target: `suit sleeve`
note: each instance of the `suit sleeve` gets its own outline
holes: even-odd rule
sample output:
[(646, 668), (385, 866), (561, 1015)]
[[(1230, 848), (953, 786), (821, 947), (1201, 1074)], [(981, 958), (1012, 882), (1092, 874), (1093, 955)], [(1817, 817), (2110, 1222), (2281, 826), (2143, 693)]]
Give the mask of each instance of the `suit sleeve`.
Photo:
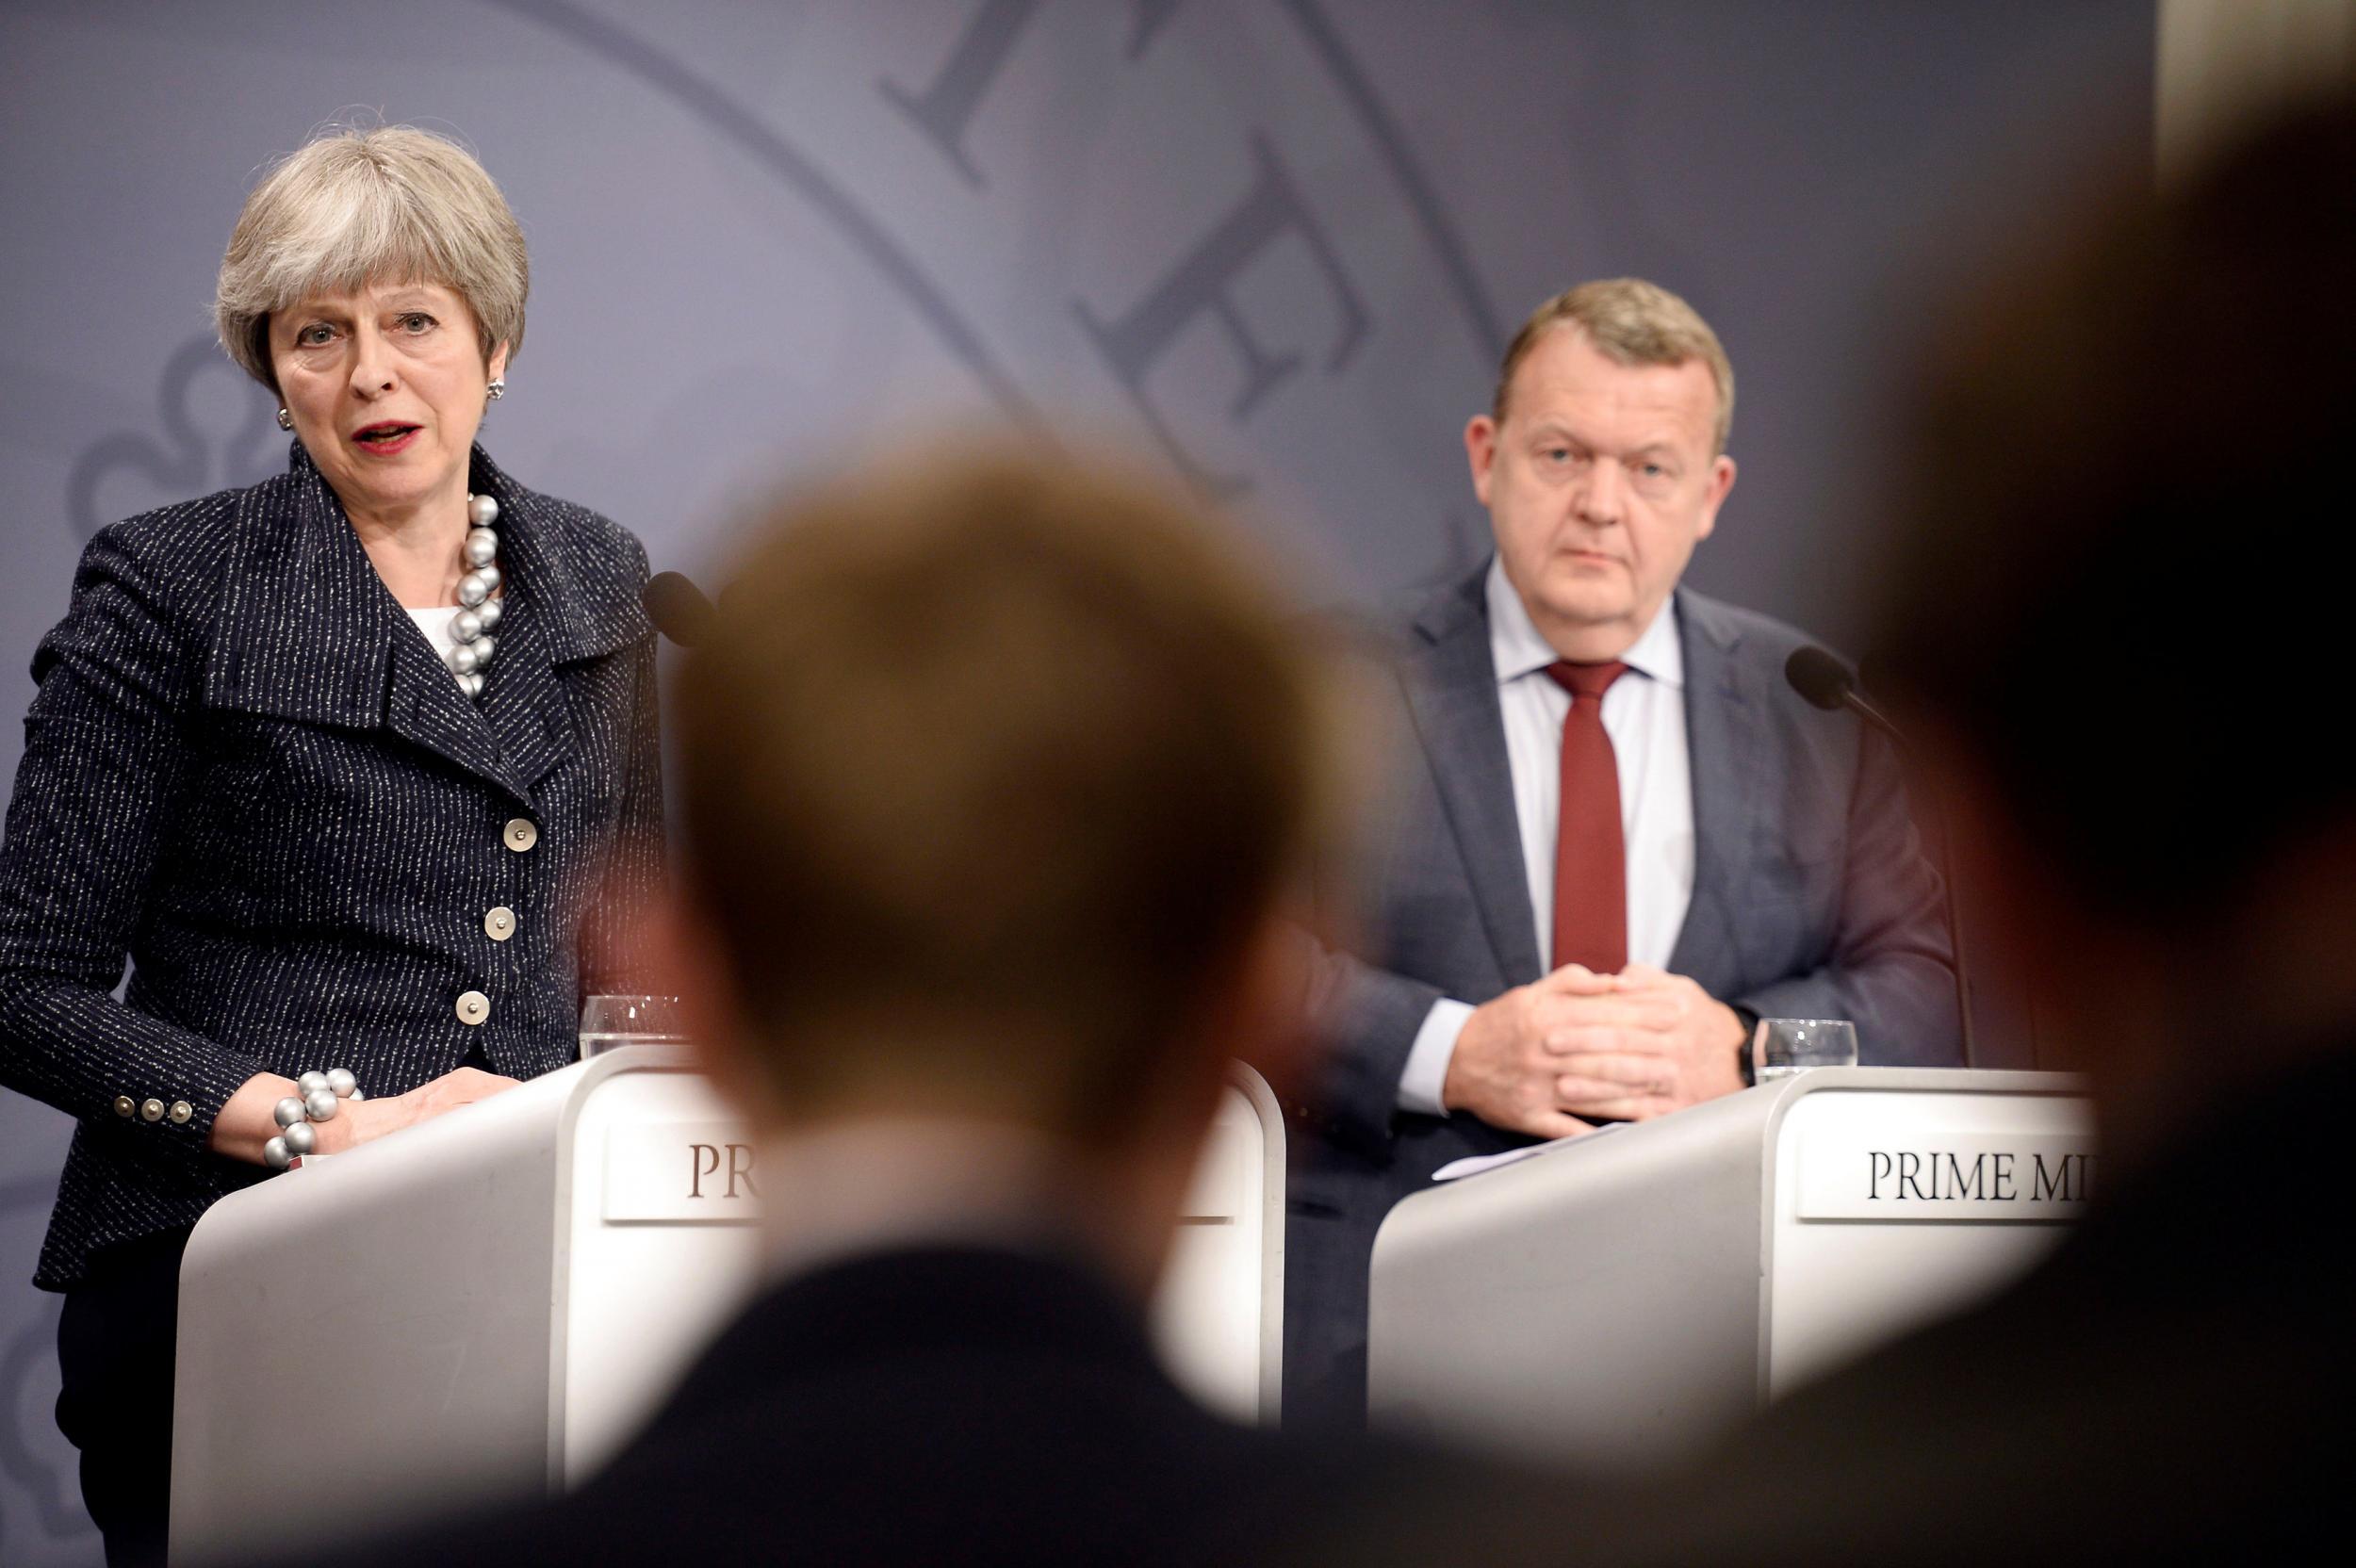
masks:
[(131, 1123), (203, 1148), (220, 1105), (265, 1065), (233, 1048), (124, 1005), (113, 997), (174, 807), (191, 768), (186, 729), (193, 709), (195, 659), (165, 610), (161, 580), (112, 529), (97, 537), (83, 554), (68, 615), (42, 642), (32, 663), (38, 692), (25, 720), (25, 742), (0, 845), (0, 1084), (84, 1119), (114, 1116), (117, 1098), (190, 1105), (186, 1123), (134, 1117)]
[(1444, 989), (1379, 968), (1358, 957), (1312, 941), (1307, 1011), (1328, 1048), (1308, 1098), (1312, 1114), (1330, 1137), (1364, 1150), (1376, 1151), (1387, 1144), (1410, 1051), (1434, 1004), (1446, 998)]
[[(1452, 998), (1447, 988), (1385, 968), (1350, 950), (1333, 934), (1362, 930), (1367, 912), (1382, 907), (1392, 874), (1382, 868), (1383, 847), (1413, 834), (1419, 813), (1412, 792), (1384, 787), (1364, 799), (1350, 843), (1328, 846), (1317, 868), (1309, 901), (1318, 913), (1319, 936), (1301, 938), (1308, 956), (1307, 1013), (1322, 1047), (1317, 1073), (1304, 1087), (1297, 1111), (1310, 1119), (1323, 1137), (1378, 1158), (1385, 1157), (1401, 1103), (1402, 1080), (1418, 1037), (1436, 1004)], [(1413, 750), (1414, 728), (1401, 670), (1394, 650), (1357, 634), (1341, 645), (1355, 691), (1363, 694), (1373, 753), (1399, 770), (1423, 767)]]
[(1911, 813), (1899, 758), (1883, 736), (1868, 731), (1861, 738), (1851, 796), (1840, 911), (1824, 962), (1810, 972), (1775, 981), (1726, 1001), (1766, 1017), (1842, 1018), (1857, 1025), (1861, 1061), (1870, 1065), (1952, 1066), (1960, 1062), (1960, 1031), (1941, 878), (1924, 856)]

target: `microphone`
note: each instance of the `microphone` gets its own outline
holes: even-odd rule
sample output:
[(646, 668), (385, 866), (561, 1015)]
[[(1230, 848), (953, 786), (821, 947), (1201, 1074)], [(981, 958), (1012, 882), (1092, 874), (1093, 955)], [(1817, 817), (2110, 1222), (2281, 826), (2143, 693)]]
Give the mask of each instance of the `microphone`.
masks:
[(1855, 674), (1838, 658), (1819, 646), (1804, 645), (1790, 655), (1785, 667), (1787, 680), (1803, 698), (1821, 710), (1832, 711), (1846, 708), (1903, 748), (1906, 744), (1904, 737), (1890, 719), (1861, 695)]
[[(1791, 653), (1784, 667), (1788, 683), (1810, 705), (1824, 711), (1848, 710), (1888, 738), (1902, 756), (1912, 757), (1911, 749), (1896, 725), (1860, 694), (1856, 674), (1836, 656), (1818, 646), (1804, 645)], [(1969, 998), (1968, 974), (1945, 807), (1937, 796), (1935, 780), (1921, 778), (1937, 827), (1938, 852), (1944, 890), (1944, 910), (1950, 934), (1964, 1064), (1968, 1070), (1976, 1066), (1975, 1042)]]
[(642, 593), (642, 603), (651, 622), (665, 638), (682, 648), (695, 648), (711, 634), (717, 613), (711, 599), (688, 578), (678, 572), (666, 571), (653, 576)]

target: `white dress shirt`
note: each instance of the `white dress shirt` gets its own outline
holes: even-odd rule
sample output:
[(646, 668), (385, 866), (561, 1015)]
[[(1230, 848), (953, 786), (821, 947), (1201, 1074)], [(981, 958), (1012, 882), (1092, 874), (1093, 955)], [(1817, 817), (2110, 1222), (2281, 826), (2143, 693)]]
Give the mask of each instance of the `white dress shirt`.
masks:
[[(1673, 596), (1621, 659), (1630, 667), (1604, 694), (1600, 718), (1615, 753), (1626, 858), (1628, 956), (1630, 962), (1665, 969), (1690, 905), (1694, 867), (1694, 832), (1681, 648)], [(1540, 634), (1498, 561), (1492, 561), (1485, 588), (1495, 671), (1537, 947), (1542, 956), (1551, 953), (1554, 867), (1560, 807), (1560, 742), (1572, 696), (1544, 672), (1561, 657)], [(1441, 1092), (1457, 1037), (1473, 1009), (1462, 1000), (1443, 999), (1434, 1004), (1415, 1039), (1399, 1084), (1399, 1104), (1405, 1110), (1443, 1115)]]
[(446, 660), (456, 644), (450, 626), (460, 607), (454, 605), (423, 609), (408, 608), (406, 612), (439, 658)]

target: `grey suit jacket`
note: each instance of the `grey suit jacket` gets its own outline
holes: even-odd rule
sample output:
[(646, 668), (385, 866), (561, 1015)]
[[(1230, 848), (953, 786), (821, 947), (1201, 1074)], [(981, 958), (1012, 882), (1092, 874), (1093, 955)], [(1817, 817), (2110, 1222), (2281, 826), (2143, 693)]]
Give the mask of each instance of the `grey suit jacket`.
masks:
[[(1302, 1332), (1338, 1325), (1350, 1347), (1363, 1336), (1366, 1252), (1383, 1213), (1448, 1161), (1529, 1142), (1462, 1113), (1442, 1119), (1398, 1111), (1398, 1084), (1416, 1031), (1438, 998), (1480, 1004), (1541, 977), (1482, 593), (1483, 569), (1424, 598), (1393, 631), (1387, 694), (1395, 699), (1401, 757), (1353, 923), (1365, 936), (1354, 952), (1327, 955), (1317, 1002), (1333, 1046), (1322, 1090), (1299, 1108), (1291, 1271)], [(1683, 655), (1696, 847), (1693, 898), (1669, 965), (1718, 999), (1771, 1016), (1852, 1019), (1865, 1063), (1933, 1065), (1957, 1059), (1958, 1028), (1939, 878), (1921, 852), (1894, 754), (1849, 715), (1811, 709), (1786, 685), (1783, 662), (1807, 639), (1780, 623), (1680, 589), (1676, 599)]]

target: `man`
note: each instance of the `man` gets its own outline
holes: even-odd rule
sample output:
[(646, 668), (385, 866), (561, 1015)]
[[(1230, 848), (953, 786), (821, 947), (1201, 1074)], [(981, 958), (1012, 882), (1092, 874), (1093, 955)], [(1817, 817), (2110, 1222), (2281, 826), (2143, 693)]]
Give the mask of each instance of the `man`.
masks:
[(1323, 679), (1271, 596), (1189, 510), (1100, 475), (1017, 459), (923, 463), (791, 506), (762, 532), (680, 681), (675, 710), (682, 778), (681, 901), (648, 939), (678, 975), (711, 1076), (755, 1129), (774, 1282), (695, 1366), (666, 1408), (602, 1475), (557, 1504), (464, 1527), (384, 1557), (397, 1561), (1223, 1562), (1258, 1560), (1388, 1480), (1380, 1455), (1310, 1455), (1274, 1433), (1228, 1426), (1189, 1402), (1154, 1364), (1143, 1322), (1231, 1057), (1246, 1053), (1282, 1080), (1299, 1048), (1302, 965), (1292, 895), (1333, 806)]
[(1451, 1507), (1414, 1529), (1386, 1521), (1345, 1561), (1424, 1561), (1433, 1542), (1463, 1561), (1814, 1564), (2299, 1562), (2326, 1560), (2356, 1532), (2343, 1457), (2356, 1388), (2347, 1340), (2356, 1300), (2345, 1184), (2345, 1123), (2356, 1075), (2356, 776), (2346, 763), (2348, 489), (2342, 445), (2356, 403), (2356, 105), (2344, 100), (2268, 127), (2154, 204), (2140, 157), (2127, 196), (2047, 205), (2099, 220), (1938, 316), (1955, 325), (1916, 407), (1902, 563), (1877, 643), (1908, 725), (1975, 825), (1964, 858), (1987, 903), (1985, 959), (2027, 975), (2048, 1056), (2088, 1073), (2104, 1146), (2092, 1212), (2045, 1265), (2010, 1291), (1791, 1397), (1651, 1496), (1598, 1511), (1612, 1526), (1566, 1548), (1549, 1495), (1481, 1510), (1482, 1531)]
[(1782, 671), (1801, 634), (1677, 585), (1733, 486), (1731, 368), (1714, 333), (1686, 302), (1654, 285), (1628, 279), (1585, 284), (1540, 306), (1508, 348), (1492, 407), (1464, 433), (1474, 488), (1490, 514), (1497, 550), (1479, 571), (1416, 604), (1399, 636), (1395, 684), (1414, 754), (1402, 762), (1394, 822), (1377, 848), (1366, 942), (1327, 965), (1322, 997), (1336, 1058), (1307, 1106), (1289, 1231), (1287, 1417), (1350, 1424), (1363, 1413), (1368, 1256), (1388, 1208), (1450, 1160), (1668, 1112), (1743, 1087), (1750, 1031), (1759, 1016), (1850, 1019), (1867, 1063), (1947, 1064), (1959, 1034), (1939, 881), (1918, 850), (1895, 757), (1847, 715), (1816, 711), (1790, 691)]

